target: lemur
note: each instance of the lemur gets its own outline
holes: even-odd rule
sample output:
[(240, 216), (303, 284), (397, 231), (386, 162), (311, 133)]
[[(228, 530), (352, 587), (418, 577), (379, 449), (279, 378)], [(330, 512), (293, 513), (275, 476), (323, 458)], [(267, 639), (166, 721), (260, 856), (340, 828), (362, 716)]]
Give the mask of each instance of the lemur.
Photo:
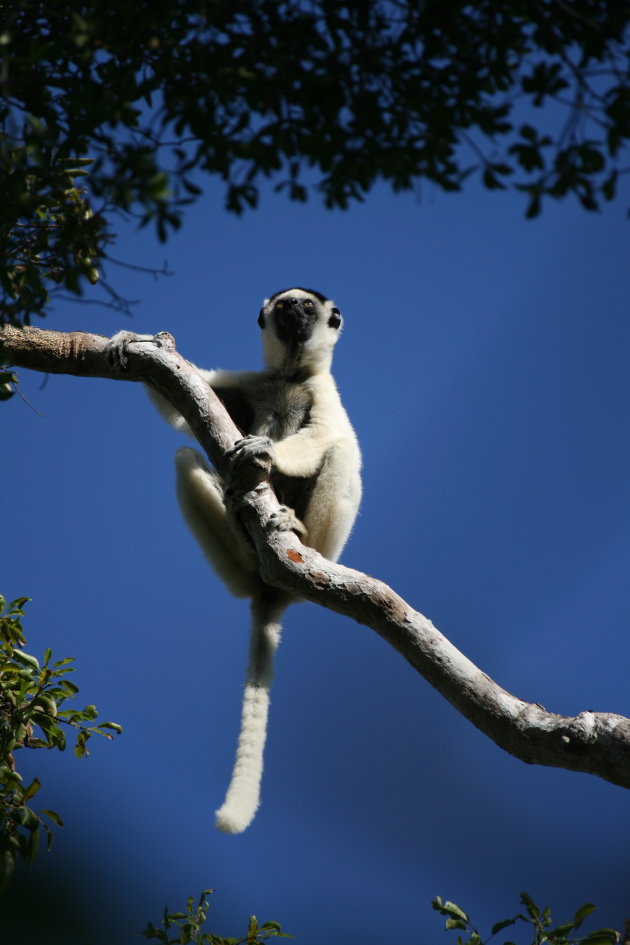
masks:
[[(265, 369), (256, 373), (198, 369), (244, 434), (228, 454), (233, 464), (261, 452), (272, 458), (271, 482), (282, 507), (282, 527), (295, 530), (303, 542), (331, 560), (337, 560), (353, 526), (361, 500), (361, 457), (357, 439), (330, 373), (333, 351), (342, 329), (341, 313), (331, 300), (313, 290), (292, 287), (265, 299), (257, 320), (262, 332)], [(294, 596), (263, 583), (258, 574), (258, 559), (253, 549), (235, 524), (225, 497), (230, 484), (216, 472), (198, 451), (185, 446), (176, 452), (177, 492), (184, 518), (219, 577), (236, 597), (250, 597), (252, 622), (249, 665), (245, 684), (240, 737), (231, 781), (224, 803), (216, 813), (217, 828), (228, 833), (241, 833), (251, 822), (259, 805), (273, 660), (280, 636), (280, 618)], [(152, 340), (153, 336), (121, 331), (111, 339), (109, 349), (112, 360), (123, 368), (127, 343)], [(148, 393), (163, 417), (180, 431), (191, 433), (185, 419), (160, 395), (147, 386)]]

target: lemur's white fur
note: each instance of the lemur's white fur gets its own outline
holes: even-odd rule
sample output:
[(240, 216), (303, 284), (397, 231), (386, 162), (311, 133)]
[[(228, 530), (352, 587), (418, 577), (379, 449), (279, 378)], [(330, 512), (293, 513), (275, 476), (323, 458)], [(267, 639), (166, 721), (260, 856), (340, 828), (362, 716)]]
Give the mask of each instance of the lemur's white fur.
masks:
[[(272, 482), (284, 509), (280, 527), (295, 529), (305, 543), (333, 561), (338, 558), (353, 526), (361, 498), (360, 453), (357, 440), (330, 373), (333, 349), (341, 331), (342, 317), (332, 301), (311, 290), (296, 288), (282, 291), (265, 300), (259, 316), (266, 369), (260, 372), (234, 372), (197, 369), (225, 404), (236, 424), (248, 435), (231, 450), (233, 462), (262, 450), (272, 456)], [(252, 625), (250, 655), (243, 702), (241, 730), (231, 782), (224, 803), (215, 816), (218, 829), (238, 834), (250, 824), (258, 808), (274, 654), (280, 639), (280, 617), (293, 598), (262, 583), (259, 577), (257, 557), (225, 509), (223, 480), (197, 451), (185, 446), (176, 453), (177, 493), (185, 519), (217, 574), (235, 596), (251, 598)], [(184, 418), (160, 395), (147, 389), (159, 412), (177, 429), (190, 433)], [(120, 331), (109, 344), (112, 357), (124, 366), (124, 346), (131, 342), (153, 338)]]

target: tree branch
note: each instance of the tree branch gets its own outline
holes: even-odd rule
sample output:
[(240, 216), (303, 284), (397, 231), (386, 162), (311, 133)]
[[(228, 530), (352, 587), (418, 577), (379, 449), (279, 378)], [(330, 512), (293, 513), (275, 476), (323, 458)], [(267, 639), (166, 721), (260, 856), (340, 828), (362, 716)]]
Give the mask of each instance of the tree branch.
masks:
[[(623, 787), (630, 787), (630, 719), (610, 713), (585, 711), (571, 718), (546, 711), (542, 706), (526, 702), (508, 693), (464, 656), (425, 618), (383, 583), (357, 571), (329, 561), (301, 543), (294, 533), (267, 529), (267, 522), (279, 505), (267, 479), (260, 483), (260, 471), (253, 474), (252, 489), (244, 496), (241, 516), (259, 555), (261, 577), (269, 583), (352, 618), (376, 631), (464, 716), (506, 751), (526, 762), (591, 773)], [(130, 346), (128, 368), (122, 375), (106, 359), (107, 338), (82, 332), (67, 333), (0, 326), (0, 354), (13, 365), (40, 371), (146, 382), (167, 398), (186, 419), (202, 447), (220, 471), (225, 469), (225, 452), (241, 434), (214, 393), (194, 368), (177, 353), (171, 336), (163, 332), (156, 343), (136, 343)]]

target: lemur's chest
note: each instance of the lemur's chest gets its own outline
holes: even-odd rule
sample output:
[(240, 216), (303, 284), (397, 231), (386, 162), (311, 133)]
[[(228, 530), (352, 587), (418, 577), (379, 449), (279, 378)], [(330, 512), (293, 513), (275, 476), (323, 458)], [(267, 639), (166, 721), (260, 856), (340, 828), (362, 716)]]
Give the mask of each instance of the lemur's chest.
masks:
[(267, 436), (276, 442), (298, 432), (308, 421), (313, 401), (312, 394), (303, 383), (286, 382), (280, 383), (276, 381), (257, 385), (250, 403), (254, 413), (253, 422), (249, 433)]

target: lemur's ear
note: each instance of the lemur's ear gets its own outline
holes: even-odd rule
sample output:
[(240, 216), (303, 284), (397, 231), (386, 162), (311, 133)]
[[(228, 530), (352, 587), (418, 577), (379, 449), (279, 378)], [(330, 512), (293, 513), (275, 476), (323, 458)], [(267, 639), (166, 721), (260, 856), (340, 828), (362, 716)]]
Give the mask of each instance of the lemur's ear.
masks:
[(340, 312), (338, 308), (334, 307), (331, 311), (328, 321), (328, 325), (334, 329), (338, 329), (341, 324), (341, 316)]

